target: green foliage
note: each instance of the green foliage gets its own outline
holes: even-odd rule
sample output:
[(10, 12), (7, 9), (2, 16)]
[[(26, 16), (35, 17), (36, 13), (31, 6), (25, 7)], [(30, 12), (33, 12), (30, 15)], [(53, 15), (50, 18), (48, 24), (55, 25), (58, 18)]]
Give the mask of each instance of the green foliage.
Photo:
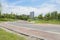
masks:
[(43, 15), (41, 13), (38, 17), (38, 19), (43, 19)]
[[(1, 14), (0, 12), (0, 21), (6, 21), (10, 19), (15, 19), (13, 20), (17, 19), (22, 20), (26, 20), (30, 19), (29, 16), (30, 15), (21, 14), (23, 15), (16, 15), (12, 13), (11, 14), (5, 13), (7, 14)], [(58, 11), (52, 11), (54, 12), (47, 13), (43, 16), (41, 13), (38, 17), (34, 17), (34, 20), (47, 20), (45, 21), (54, 20), (60, 20), (60, 13), (56, 12)]]
[(17, 14), (17, 18), (23, 20), (28, 20), (29, 18), (29, 16), (27, 15), (21, 14), (23, 15), (19, 15), (19, 17)]
[(50, 20), (51, 18), (51, 17), (50, 13), (47, 13), (44, 17), (45, 20)]
[(60, 12), (58, 15), (58, 20), (60, 20)]
[(58, 15), (57, 11), (55, 11), (51, 13), (51, 19), (57, 19)]
[(24, 15), (20, 15), (10, 14), (7, 13), (5, 14), (0, 15), (0, 21), (6, 21), (11, 19), (15, 19), (24, 20), (28, 20), (29, 19), (29, 15), (26, 15), (22, 14)]
[(42, 19), (47, 21), (50, 20), (60, 20), (60, 13), (56, 12), (58, 11), (53, 11), (53, 12), (45, 14), (44, 17), (41, 13), (38, 17), (38, 19)]
[(60, 24), (60, 21), (58, 20), (47, 20), (49, 21), (43, 20), (34, 20), (36, 24), (37, 23), (41, 23), (40, 24), (44, 23), (47, 24), (45, 23), (52, 24)]
[[(39, 15), (37, 20), (34, 21), (37, 23), (51, 23), (56, 24), (60, 24), (60, 13), (56, 12), (58, 11), (52, 11), (54, 12), (46, 13), (43, 17), (42, 14)], [(37, 17), (36, 16), (36, 18), (37, 18)]]

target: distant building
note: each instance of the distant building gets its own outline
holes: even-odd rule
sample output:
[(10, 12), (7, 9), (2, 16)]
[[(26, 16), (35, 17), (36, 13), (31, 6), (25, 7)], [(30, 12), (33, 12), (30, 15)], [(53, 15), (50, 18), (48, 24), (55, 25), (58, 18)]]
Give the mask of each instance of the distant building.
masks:
[(34, 11), (30, 12), (30, 18), (33, 19), (34, 19)]

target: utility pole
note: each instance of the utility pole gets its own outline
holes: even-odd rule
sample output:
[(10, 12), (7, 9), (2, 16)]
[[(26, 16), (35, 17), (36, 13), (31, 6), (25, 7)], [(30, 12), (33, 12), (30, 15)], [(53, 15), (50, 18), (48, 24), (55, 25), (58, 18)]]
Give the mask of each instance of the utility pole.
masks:
[(2, 12), (2, 5), (0, 0), (0, 16)]

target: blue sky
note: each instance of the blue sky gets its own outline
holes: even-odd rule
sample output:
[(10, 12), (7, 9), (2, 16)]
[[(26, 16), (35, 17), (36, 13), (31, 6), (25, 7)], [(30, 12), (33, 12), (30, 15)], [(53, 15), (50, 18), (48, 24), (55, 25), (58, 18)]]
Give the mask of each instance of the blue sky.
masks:
[(12, 12), (18, 14), (29, 14), (30, 11), (34, 11), (35, 13), (35, 15), (39, 15), (41, 13), (46, 14), (44, 13), (55, 11), (60, 11), (60, 0), (1, 0), (1, 1), (3, 8), (3, 12), (8, 13)]
[(6, 1), (10, 4), (17, 2), (19, 3), (14, 4), (18, 6), (18, 5), (21, 6), (28, 6), (35, 7), (39, 6), (44, 3), (49, 1), (47, 0), (8, 0)]

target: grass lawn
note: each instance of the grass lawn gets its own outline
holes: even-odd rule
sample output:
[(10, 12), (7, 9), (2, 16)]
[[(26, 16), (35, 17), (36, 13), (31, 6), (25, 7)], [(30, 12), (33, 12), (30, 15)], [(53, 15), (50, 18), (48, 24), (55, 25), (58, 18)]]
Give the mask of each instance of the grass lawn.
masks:
[(25, 37), (22, 37), (12, 33), (7, 32), (4, 30), (0, 28), (0, 40), (26, 40)]
[(37, 23), (42, 24), (47, 24), (45, 23), (52, 24), (60, 24), (60, 21), (56, 20), (47, 20), (49, 21), (43, 20), (33, 20), (35, 24), (36, 23), (39, 24)]
[(17, 19), (10, 19), (4, 18), (0, 18), (0, 23), (3, 22), (8, 22), (6, 21), (13, 22), (19, 20)]

